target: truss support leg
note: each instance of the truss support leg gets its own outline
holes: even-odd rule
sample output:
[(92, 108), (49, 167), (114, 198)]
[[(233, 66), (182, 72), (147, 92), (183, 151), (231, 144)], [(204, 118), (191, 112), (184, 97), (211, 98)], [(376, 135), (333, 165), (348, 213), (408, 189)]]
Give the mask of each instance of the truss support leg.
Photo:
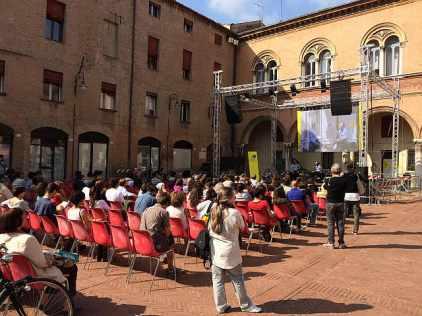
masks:
[(214, 74), (214, 92), (213, 115), (212, 127), (213, 133), (213, 167), (212, 174), (214, 178), (218, 178), (220, 175), (221, 150), (221, 139), (220, 135), (221, 131), (221, 95), (220, 91), (222, 80), (222, 71), (215, 71)]

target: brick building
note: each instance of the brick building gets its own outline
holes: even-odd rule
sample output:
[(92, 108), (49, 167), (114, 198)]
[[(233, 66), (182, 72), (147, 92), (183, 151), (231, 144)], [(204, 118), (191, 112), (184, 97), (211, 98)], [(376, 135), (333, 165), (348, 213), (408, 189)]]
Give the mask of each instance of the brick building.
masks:
[[(173, 0), (90, 1), (50, 0), (5, 0), (0, 2), (0, 145), (0, 152), (11, 167), (25, 172), (41, 170), (47, 178), (68, 178), (76, 169), (86, 173), (98, 169), (112, 174), (116, 169), (129, 167), (175, 169), (180, 170), (199, 167), (210, 160), (212, 137), (210, 108), (212, 101), (213, 70), (223, 69), (224, 86), (280, 78), (288, 78), (359, 66), (359, 48), (366, 43), (375, 43), (374, 64), (387, 79), (400, 74), (403, 99), (401, 109), (400, 172), (417, 170), (422, 160), (421, 130), (422, 118), (420, 113), (422, 63), (419, 57), (422, 1), (406, 0), (360, 0), (273, 25), (264, 26), (257, 22), (223, 26)], [(262, 170), (269, 166), (270, 114), (250, 109), (242, 102), (243, 122), (230, 127), (222, 117), (222, 152), (224, 157), (241, 157), (241, 148), (260, 152)], [(369, 148), (372, 172), (380, 172), (391, 155), (391, 100), (375, 98), (371, 106)], [(279, 117), (279, 159), (282, 163), (294, 155), (308, 169), (314, 160), (322, 160), (326, 166), (340, 157), (338, 153), (297, 153), (296, 111), (282, 111)], [(319, 81), (300, 88), (299, 98), (321, 94)]]

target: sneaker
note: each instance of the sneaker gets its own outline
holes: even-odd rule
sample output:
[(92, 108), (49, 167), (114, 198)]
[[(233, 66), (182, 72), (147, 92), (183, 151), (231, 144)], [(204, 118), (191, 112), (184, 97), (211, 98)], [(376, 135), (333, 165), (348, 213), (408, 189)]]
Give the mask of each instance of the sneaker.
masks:
[(335, 249), (335, 248), (334, 244), (330, 243), (326, 243), (322, 245), (322, 246), (326, 248)]
[(231, 307), (230, 305), (226, 305), (223, 310), (219, 311), (218, 310), (218, 314), (222, 314), (229, 313), (231, 311)]
[(346, 249), (347, 247), (345, 243), (341, 243), (343, 244), (339, 244), (338, 248), (341, 249)]
[(260, 313), (262, 312), (262, 308), (259, 307), (255, 305), (252, 305), (247, 308), (241, 308), (242, 313), (243, 312), (254, 313)]
[(358, 232), (353, 232), (353, 235), (358, 235)]

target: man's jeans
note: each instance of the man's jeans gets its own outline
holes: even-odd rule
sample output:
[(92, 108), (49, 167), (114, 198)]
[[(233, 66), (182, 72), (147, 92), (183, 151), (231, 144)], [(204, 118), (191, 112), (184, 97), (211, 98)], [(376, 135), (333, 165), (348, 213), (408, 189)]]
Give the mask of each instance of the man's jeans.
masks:
[(354, 220), (353, 233), (358, 233), (359, 229), (359, 225), (361, 212), (360, 203), (359, 201), (353, 202), (355, 201), (345, 201), (345, 216), (349, 215), (353, 211)]
[(229, 275), (235, 290), (241, 308), (246, 309), (252, 305), (251, 301), (247, 294), (244, 281), (241, 264), (232, 269), (228, 270), (222, 269), (212, 264), (212, 275), (214, 298), (216, 308), (218, 312), (223, 312), (226, 307), (228, 306), (226, 296), (224, 282), (224, 278), (225, 274)]
[(339, 244), (344, 244), (344, 215), (345, 217), (344, 208), (344, 203), (327, 203), (327, 208), (326, 212), (328, 225), (328, 242), (332, 244), (335, 242), (334, 235), (334, 225), (336, 225), (338, 234)]

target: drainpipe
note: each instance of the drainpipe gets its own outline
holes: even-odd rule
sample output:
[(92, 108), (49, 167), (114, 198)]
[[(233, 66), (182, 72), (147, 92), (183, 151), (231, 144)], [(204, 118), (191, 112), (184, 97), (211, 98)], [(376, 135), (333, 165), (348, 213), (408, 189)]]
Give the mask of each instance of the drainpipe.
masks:
[[(238, 155), (236, 154), (235, 153), (236, 133), (236, 128), (235, 124), (231, 124), (230, 127), (231, 127), (230, 144), (232, 155), (233, 158)], [(237, 46), (235, 45), (233, 45), (234, 49), (233, 54), (234, 52), (233, 59), (233, 66), (232, 85), (234, 86), (236, 84), (237, 74), (236, 75), (237, 67)]]
[(132, 150), (131, 146), (132, 136), (132, 115), (133, 103), (134, 95), (133, 97), (134, 87), (135, 63), (135, 50), (136, 22), (137, 0), (132, 0), (132, 28), (131, 51), (131, 67), (130, 74), (129, 97), (128, 120), (128, 141), (127, 164), (127, 168), (131, 168), (131, 162)]

